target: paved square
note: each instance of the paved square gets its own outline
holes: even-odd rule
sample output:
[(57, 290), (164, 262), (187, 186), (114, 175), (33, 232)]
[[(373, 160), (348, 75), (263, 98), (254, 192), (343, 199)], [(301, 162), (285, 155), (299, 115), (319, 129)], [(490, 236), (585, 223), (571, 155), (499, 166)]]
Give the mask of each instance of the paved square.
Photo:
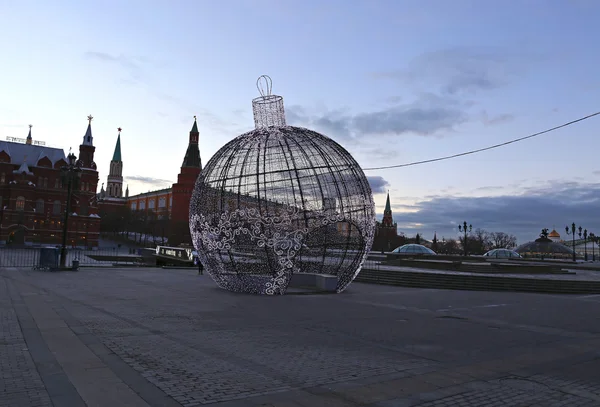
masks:
[(193, 406), (207, 404), (224, 406), (600, 406), (600, 296), (570, 296), (416, 289), (356, 284), (340, 295), (288, 295), (281, 297), (263, 297), (231, 293), (217, 289), (211, 279), (188, 270), (85, 268), (78, 272), (52, 273), (3, 267), (0, 272), (0, 406)]

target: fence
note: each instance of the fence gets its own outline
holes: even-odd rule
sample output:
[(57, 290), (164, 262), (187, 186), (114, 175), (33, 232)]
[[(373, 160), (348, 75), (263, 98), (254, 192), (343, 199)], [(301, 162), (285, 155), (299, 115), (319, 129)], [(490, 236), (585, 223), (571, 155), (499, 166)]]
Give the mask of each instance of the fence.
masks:
[[(60, 248), (50, 247), (37, 247), (13, 248), (9, 247), (0, 247), (0, 267), (34, 268), (43, 267), (47, 267), (52, 268), (57, 267), (60, 257)], [(80, 266), (105, 266), (138, 264), (142, 262), (142, 256), (136, 253), (132, 254), (128, 248), (116, 248), (80, 249), (67, 249), (66, 262), (66, 266), (70, 268), (74, 260), (78, 260)]]

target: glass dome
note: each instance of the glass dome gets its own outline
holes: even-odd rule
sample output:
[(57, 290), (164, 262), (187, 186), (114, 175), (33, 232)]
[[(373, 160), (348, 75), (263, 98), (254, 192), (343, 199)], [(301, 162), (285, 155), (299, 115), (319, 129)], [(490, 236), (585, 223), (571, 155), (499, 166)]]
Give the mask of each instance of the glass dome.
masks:
[(337, 277), (337, 292), (343, 291), (358, 274), (373, 242), (375, 226), (375, 212), (370, 185), (359, 165), (345, 149), (333, 140), (312, 130), (286, 125), (282, 98), (272, 94), (253, 99), (255, 129), (235, 138), (215, 153), (197, 179), (190, 206), (190, 227), (194, 244), (207, 272), (222, 289), (262, 294), (284, 294), (294, 273), (324, 274)]
[(515, 251), (522, 256), (532, 257), (536, 257), (544, 255), (551, 255), (557, 257), (561, 257), (572, 256), (573, 250), (561, 243), (551, 241), (535, 241), (526, 243), (518, 247)]
[(516, 252), (512, 250), (508, 249), (501, 248), (499, 249), (493, 249), (489, 251), (484, 254), (485, 257), (504, 258), (521, 258), (521, 256)]
[(392, 253), (401, 254), (416, 254), (437, 255), (434, 251), (425, 246), (418, 244), (406, 244), (393, 250)]

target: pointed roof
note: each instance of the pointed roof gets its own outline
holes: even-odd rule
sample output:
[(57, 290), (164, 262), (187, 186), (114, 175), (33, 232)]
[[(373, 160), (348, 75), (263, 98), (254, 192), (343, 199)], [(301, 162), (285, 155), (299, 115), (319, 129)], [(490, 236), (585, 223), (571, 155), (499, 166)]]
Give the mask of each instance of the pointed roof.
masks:
[(89, 123), (85, 134), (83, 138), (83, 142), (82, 145), (86, 145), (93, 146), (93, 140), (91, 128), (91, 122), (93, 118), (90, 114), (88, 118)]
[(194, 123), (192, 128), (190, 132), (193, 133), (199, 133), (199, 131), (197, 125), (196, 116), (194, 116)]
[(118, 131), (119, 131), (117, 140), (113, 156), (112, 161), (117, 161), (117, 162), (121, 161), (121, 149), (120, 136), (121, 128), (119, 128)]
[(26, 141), (27, 139), (27, 144), (31, 144), (32, 142), (32, 136), (31, 131), (32, 125), (29, 125), (29, 131)]
[(390, 201), (389, 192), (388, 190), (387, 196), (385, 210), (386, 212), (389, 211), (391, 212), (391, 208)]
[[(193, 141), (191, 136), (190, 141), (181, 167), (193, 168), (202, 168), (200, 155), (199, 150), (198, 143)], [(199, 133), (197, 125), (196, 116), (194, 116), (194, 123), (190, 134), (197, 134)], [(196, 140), (198, 139), (194, 138)]]
[(13, 171), (13, 173), (20, 174), (24, 173), (29, 175), (33, 175), (28, 166), (25, 158), (22, 163), (18, 170)]
[(198, 145), (190, 143), (188, 146), (182, 165), (182, 167), (202, 168), (201, 163), (200, 155)]

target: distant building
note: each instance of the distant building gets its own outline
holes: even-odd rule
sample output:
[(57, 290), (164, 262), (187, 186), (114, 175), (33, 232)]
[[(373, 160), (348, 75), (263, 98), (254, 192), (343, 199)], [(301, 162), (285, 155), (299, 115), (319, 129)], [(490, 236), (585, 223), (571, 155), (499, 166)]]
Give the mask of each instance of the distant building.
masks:
[[(61, 168), (67, 164), (67, 157), (62, 149), (45, 146), (43, 142), (32, 140), (31, 125), (26, 139), (17, 139), (11, 138), (7, 141), (0, 141), (0, 243), (19, 245), (46, 244), (60, 244), (62, 240), (67, 194), (61, 175)], [(82, 169), (81, 176), (74, 188), (70, 205), (71, 211), (69, 219), (67, 242), (68, 246), (81, 246), (90, 247), (97, 246), (99, 234), (99, 218), (95, 192), (98, 181), (98, 174), (94, 158), (94, 149), (90, 116), (87, 130), (80, 145), (78, 163)]]
[(393, 221), (389, 192), (388, 191), (383, 217), (381, 222), (376, 222), (375, 236), (372, 250), (381, 251), (391, 251), (405, 243), (405, 239), (404, 236), (398, 236), (397, 223)]
[(195, 116), (193, 126), (189, 134), (189, 141), (187, 150), (178, 177), (177, 181), (172, 187), (172, 205), (169, 241), (170, 245), (181, 244), (192, 244), (192, 242), (189, 225), (189, 210), (190, 202), (196, 181), (202, 169), (199, 147), (199, 133)]
[(114, 217), (125, 216), (125, 212), (118, 212), (128, 209), (134, 212), (152, 212), (157, 215), (157, 219), (169, 221), (167, 237), (170, 245), (191, 244), (191, 238), (189, 228), (189, 205), (196, 180), (202, 169), (199, 148), (199, 133), (196, 118), (189, 134), (188, 147), (176, 182), (171, 187), (130, 196), (128, 186), (123, 198), (123, 180), (122, 173), (123, 165), (121, 153), (120, 129), (107, 180), (107, 189), (103, 186), (98, 196), (101, 213), (110, 214), (107, 218), (114, 223)]
[(561, 237), (559, 233), (553, 228), (553, 230), (548, 234), (548, 238), (554, 242), (559, 242), (561, 241)]

